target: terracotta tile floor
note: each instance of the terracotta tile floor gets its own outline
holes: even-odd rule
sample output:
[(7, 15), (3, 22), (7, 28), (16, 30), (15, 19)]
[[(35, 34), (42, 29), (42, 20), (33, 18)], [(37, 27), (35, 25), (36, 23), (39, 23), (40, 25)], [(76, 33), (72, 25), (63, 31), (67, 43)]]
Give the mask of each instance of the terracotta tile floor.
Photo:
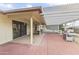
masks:
[(61, 35), (57, 34), (45, 34), (42, 39), (41, 44), (39, 46), (37, 45), (24, 44), (11, 42), (1, 45), (0, 46), (0, 55), (67, 55), (74, 54), (72, 55), (76, 54), (79, 54), (79, 47), (76, 43), (72, 42), (68, 42), (64, 41), (64, 40)]

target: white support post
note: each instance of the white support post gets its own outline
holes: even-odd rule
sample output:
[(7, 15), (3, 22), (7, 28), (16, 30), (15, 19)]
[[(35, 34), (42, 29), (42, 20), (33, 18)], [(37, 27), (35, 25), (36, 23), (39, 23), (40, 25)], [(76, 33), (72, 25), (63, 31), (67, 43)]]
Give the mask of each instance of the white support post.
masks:
[(30, 41), (32, 45), (33, 43), (33, 20), (31, 16), (30, 21)]

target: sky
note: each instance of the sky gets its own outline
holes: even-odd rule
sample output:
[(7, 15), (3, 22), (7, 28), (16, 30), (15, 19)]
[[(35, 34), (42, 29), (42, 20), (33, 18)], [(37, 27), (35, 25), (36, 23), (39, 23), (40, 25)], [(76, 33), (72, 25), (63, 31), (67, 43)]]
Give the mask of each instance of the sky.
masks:
[(39, 6), (46, 7), (51, 6), (49, 4), (45, 3), (0, 3), (0, 9), (4, 11), (5, 10), (17, 9), (22, 8), (26, 8)]
[[(17, 1), (20, 2), (20, 0), (19, 1), (17, 0), (17, 1), (16, 0), (9, 0), (10, 2), (13, 2), (16, 1), (16, 3), (8, 3), (9, 2), (5, 3), (5, 1), (4, 0), (1, 0), (2, 1), (2, 3), (0, 3), (0, 10), (3, 10), (4, 11), (4, 10), (19, 9), (19, 8), (29, 8), (29, 7), (42, 6), (42, 7), (49, 7), (49, 6), (62, 5), (62, 4), (72, 4), (72, 3), (79, 3), (79, 0), (31, 0), (31, 1), (30, 0), (22, 0), (28, 3), (17, 3)], [(8, 1), (8, 0), (7, 0)], [(4, 3), (3, 2), (4, 2)], [(34, 3), (35, 2), (35, 3)]]

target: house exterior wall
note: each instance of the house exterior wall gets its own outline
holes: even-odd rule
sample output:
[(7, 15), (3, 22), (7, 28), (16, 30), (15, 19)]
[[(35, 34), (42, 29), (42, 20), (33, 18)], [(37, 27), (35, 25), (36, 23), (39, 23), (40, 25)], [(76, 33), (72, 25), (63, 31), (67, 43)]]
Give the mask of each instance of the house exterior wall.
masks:
[[(23, 22), (27, 23), (27, 20), (19, 19), (15, 19), (11, 18), (8, 16), (1, 13), (0, 14), (0, 44), (2, 44), (10, 41), (13, 40), (13, 35), (12, 24), (12, 20)], [(28, 23), (27, 26), (27, 35), (31, 34), (28, 32), (30, 32), (30, 28)], [(16, 18), (17, 18), (17, 17), (16, 16)]]
[(30, 26), (31, 25), (27, 24), (27, 35), (30, 35)]
[(8, 16), (1, 13), (0, 14), (0, 44), (3, 44), (4, 43), (12, 40), (12, 23), (11, 19), (8, 18)]
[(59, 30), (59, 25), (47, 25), (47, 29), (54, 30)]

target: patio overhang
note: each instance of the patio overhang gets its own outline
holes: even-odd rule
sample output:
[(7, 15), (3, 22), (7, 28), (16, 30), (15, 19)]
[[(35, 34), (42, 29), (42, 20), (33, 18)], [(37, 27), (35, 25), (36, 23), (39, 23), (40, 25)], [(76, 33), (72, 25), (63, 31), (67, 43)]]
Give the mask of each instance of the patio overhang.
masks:
[(12, 19), (20, 19), (28, 21), (26, 22), (30, 21), (31, 16), (32, 17), (34, 21), (35, 22), (40, 23), (38, 24), (43, 23), (44, 23), (42, 17), (43, 16), (39, 16), (41, 15), (37, 12), (20, 12), (22, 13), (18, 12), (20, 13), (15, 13), (5, 14), (8, 15), (9, 18)]

